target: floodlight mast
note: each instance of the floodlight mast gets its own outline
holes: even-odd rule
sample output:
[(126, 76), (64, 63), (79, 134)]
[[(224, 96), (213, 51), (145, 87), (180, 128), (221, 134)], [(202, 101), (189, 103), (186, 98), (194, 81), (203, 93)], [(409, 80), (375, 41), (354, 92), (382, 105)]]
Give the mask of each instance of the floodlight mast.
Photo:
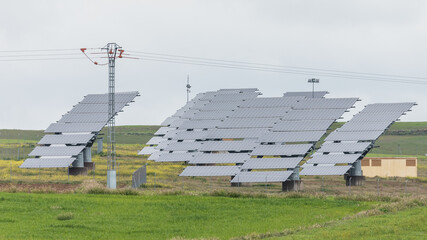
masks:
[(122, 51), (120, 46), (115, 43), (108, 43), (102, 50), (107, 50), (108, 60), (109, 75), (108, 86), (108, 119), (109, 119), (107, 131), (107, 142), (108, 146), (107, 148), (108, 152), (107, 157), (107, 187), (115, 189), (116, 187), (116, 174), (115, 172), (116, 168), (115, 135), (115, 113), (116, 115), (115, 106), (115, 62), (117, 54), (117, 51)]
[(313, 78), (309, 79), (308, 78), (308, 83), (312, 83), (312, 98), (316, 97), (314, 95), (314, 89), (315, 83), (319, 83), (320, 82), (319, 79)]

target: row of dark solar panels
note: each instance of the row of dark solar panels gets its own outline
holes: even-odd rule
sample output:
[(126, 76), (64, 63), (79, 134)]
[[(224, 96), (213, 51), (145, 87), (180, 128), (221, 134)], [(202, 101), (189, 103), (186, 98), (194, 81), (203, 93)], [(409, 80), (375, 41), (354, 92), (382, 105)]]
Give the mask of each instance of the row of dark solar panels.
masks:
[[(242, 91), (229, 96), (219, 91), (199, 95), (170, 118), (164, 122), (170, 126), (161, 128), (147, 144), (158, 146), (144, 148), (139, 154), (152, 154), (148, 159), (162, 162), (183, 161), (193, 164), (236, 164), (242, 166), (192, 166), (185, 169), (180, 176), (235, 176), (231, 182), (266, 181), (271, 182), (273, 178), (284, 182), (294, 171), (269, 171), (255, 172), (259, 169), (295, 169), (307, 154), (313, 149), (314, 145), (326, 132), (330, 125), (358, 100), (357, 98), (329, 99), (322, 98), (327, 92), (315, 93), (316, 98), (306, 99), (306, 95), (312, 97), (312, 93), (285, 93), (285, 97), (273, 98), (256, 98), (260, 93), (248, 94)], [(242, 141), (211, 141), (222, 139), (244, 140)], [(270, 156), (267, 158), (258, 158), (263, 156)], [(229, 152), (227, 153), (212, 153), (214, 152)], [(227, 102), (221, 100), (227, 98)], [(284, 145), (282, 143), (294, 143)]]
[[(45, 131), (46, 135), (38, 142), (38, 146), (28, 155), (33, 158), (26, 159), (20, 168), (49, 168), (68, 167), (72, 165), (75, 167), (83, 167), (83, 162), (87, 161), (91, 161), (90, 148), (98, 134), (109, 121), (108, 111), (108, 94), (89, 94), (80, 102), (76, 105), (57, 122), (50, 125)], [(126, 106), (133, 101), (135, 97), (140, 94), (137, 92), (122, 92), (115, 95), (115, 108), (116, 114), (121, 111)]]

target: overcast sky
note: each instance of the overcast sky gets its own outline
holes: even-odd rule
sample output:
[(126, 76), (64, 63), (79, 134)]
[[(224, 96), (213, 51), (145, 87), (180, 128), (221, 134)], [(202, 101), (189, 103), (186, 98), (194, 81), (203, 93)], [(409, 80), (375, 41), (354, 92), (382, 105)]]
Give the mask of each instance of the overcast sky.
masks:
[[(107, 42), (116, 42), (126, 50), (141, 51), (293, 66), (427, 77), (427, 1), (359, 1), (305, 1), (301, 0), (289, 1), (218, 1), (124, 1), (74, 1), (6, 1), (0, 9), (0, 34), (1, 50), (48, 49), (91, 48), (104, 46)], [(121, 59), (117, 61), (116, 91), (139, 91), (142, 95), (117, 118), (117, 125), (157, 125), (186, 103), (186, 75), (190, 74), (193, 94), (225, 88), (257, 87), (266, 96), (280, 96), (287, 91), (308, 91), (312, 89), (306, 80), (314, 75), (294, 75), (279, 73), (240, 70), (126, 59)], [(0, 128), (31, 129), (44, 129), (51, 123), (56, 121), (88, 93), (107, 93), (107, 68), (93, 65), (87, 60), (0, 62)], [(401, 121), (427, 121), (427, 85), (377, 82), (326, 77), (320, 77), (320, 83), (315, 88), (330, 91), (329, 97), (358, 97), (362, 99), (353, 113), (368, 103), (383, 102), (415, 101), (419, 104)], [(0, 56), (16, 54), (1, 52)]]

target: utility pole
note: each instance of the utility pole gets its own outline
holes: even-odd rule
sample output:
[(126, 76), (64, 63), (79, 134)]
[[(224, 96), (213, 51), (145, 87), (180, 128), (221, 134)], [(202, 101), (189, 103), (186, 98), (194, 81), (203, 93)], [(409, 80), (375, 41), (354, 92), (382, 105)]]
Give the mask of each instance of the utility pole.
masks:
[(189, 83), (189, 75), (187, 75), (187, 86), (186, 84), (187, 92), (187, 104), (189, 101), (189, 95), (191, 91), (190, 88), (191, 90), (191, 85)]
[(116, 168), (115, 135), (115, 116), (116, 112), (115, 107), (115, 62), (118, 50), (120, 52), (120, 56), (123, 51), (120, 46), (115, 43), (109, 43), (101, 50), (106, 50), (108, 57), (108, 67), (109, 71), (108, 82), (108, 119), (109, 119), (107, 131), (108, 152), (107, 165), (107, 187), (111, 189), (116, 189)]
[(309, 79), (308, 78), (308, 83), (312, 83), (312, 98), (314, 98), (314, 89), (315, 83), (319, 83), (319, 79), (313, 78)]

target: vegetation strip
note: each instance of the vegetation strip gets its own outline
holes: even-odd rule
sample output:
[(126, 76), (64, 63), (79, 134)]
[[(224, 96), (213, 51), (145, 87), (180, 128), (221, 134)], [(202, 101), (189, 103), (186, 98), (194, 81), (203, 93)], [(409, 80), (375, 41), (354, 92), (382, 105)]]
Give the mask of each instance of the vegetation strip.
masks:
[(423, 207), (427, 205), (427, 198), (404, 198), (399, 201), (386, 204), (380, 204), (372, 209), (362, 211), (357, 213), (353, 215), (346, 216), (338, 220), (328, 221), (324, 223), (307, 226), (303, 226), (293, 229), (286, 229), (282, 231), (278, 232), (274, 232), (260, 233), (261, 234), (254, 233), (244, 236), (232, 238), (232, 240), (247, 240), (264, 239), (276, 237), (281, 237), (291, 235), (299, 232), (306, 231), (331, 226), (336, 226), (344, 223), (344, 221), (349, 221), (355, 219), (363, 218), (393, 213), (417, 207)]

